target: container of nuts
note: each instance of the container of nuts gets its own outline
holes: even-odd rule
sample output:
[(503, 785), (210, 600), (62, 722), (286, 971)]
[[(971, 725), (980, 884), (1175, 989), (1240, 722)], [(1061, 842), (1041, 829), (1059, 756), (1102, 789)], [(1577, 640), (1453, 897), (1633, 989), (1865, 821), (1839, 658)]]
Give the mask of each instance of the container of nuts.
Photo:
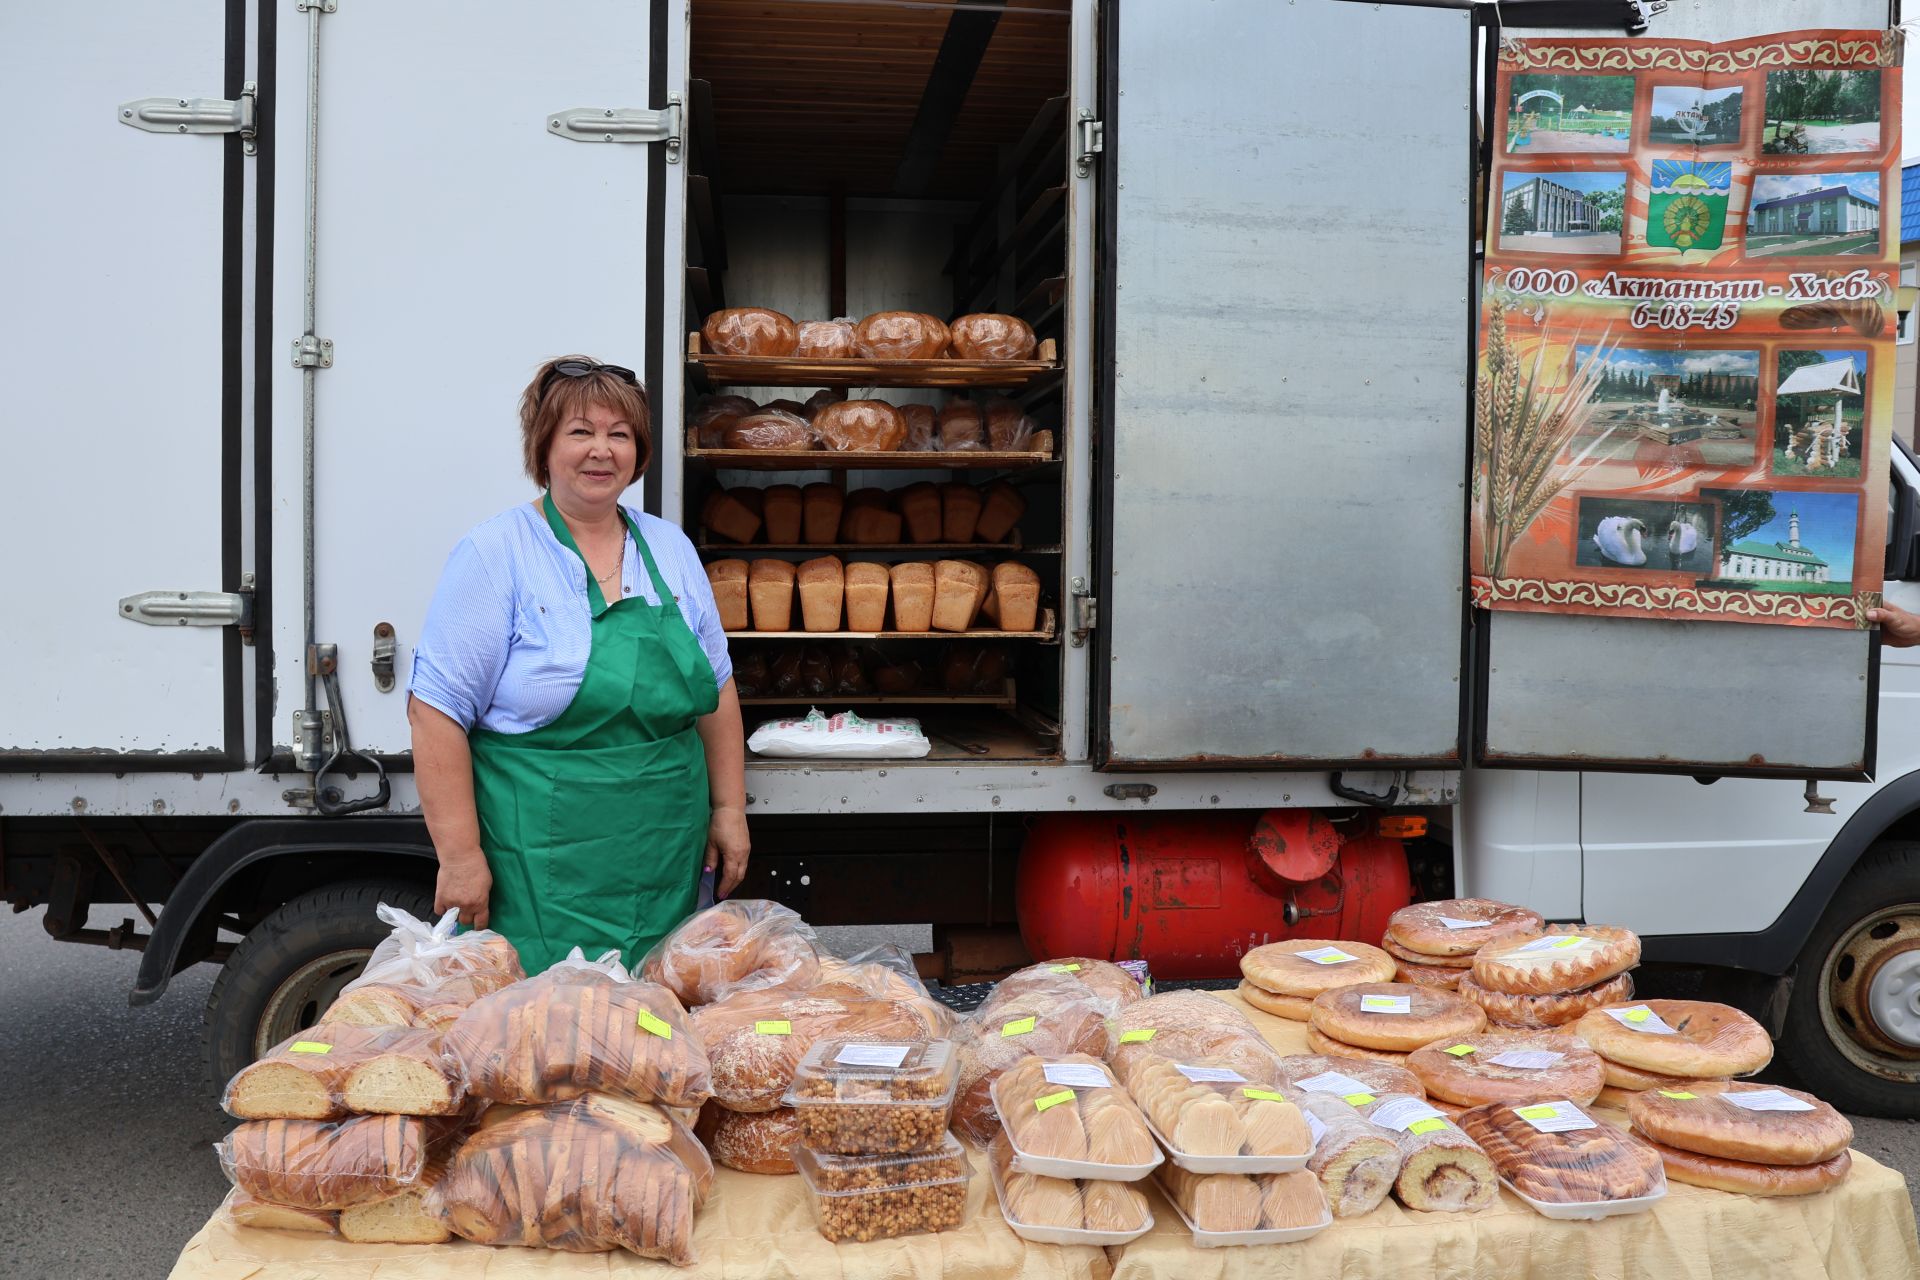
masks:
[(932, 1152), (880, 1155), (839, 1155), (795, 1147), (795, 1168), (810, 1191), (820, 1233), (830, 1242), (863, 1242), (957, 1228), (963, 1222), (972, 1170), (960, 1143), (946, 1134), (942, 1145)]
[(795, 1070), (792, 1085), (781, 1101), (796, 1111), (801, 1145), (822, 1153), (845, 1155), (912, 1154), (939, 1151), (950, 1141), (947, 1132), (957, 1079), (957, 1056), (951, 1041), (876, 1042), (829, 1039), (816, 1042)]

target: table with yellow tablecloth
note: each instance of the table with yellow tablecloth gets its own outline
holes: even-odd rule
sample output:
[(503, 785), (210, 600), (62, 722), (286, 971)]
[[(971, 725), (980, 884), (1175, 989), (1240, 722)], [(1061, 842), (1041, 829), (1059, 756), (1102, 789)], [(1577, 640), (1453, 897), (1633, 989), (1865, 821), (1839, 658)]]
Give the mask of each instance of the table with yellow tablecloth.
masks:
[[(965, 1224), (953, 1231), (864, 1244), (830, 1244), (818, 1235), (801, 1180), (718, 1170), (714, 1194), (696, 1220), (697, 1266), (680, 1270), (622, 1253), (575, 1255), (457, 1243), (431, 1246), (364, 1245), (235, 1227), (218, 1213), (187, 1243), (172, 1273), (173, 1280), (537, 1280), (675, 1274), (694, 1280), (934, 1280), (1287, 1280), (1412, 1280), (1423, 1277), (1487, 1280), (1823, 1280), (1889, 1280), (1920, 1275), (1920, 1253), (1910, 1201), (1902, 1175), (1856, 1152), (1851, 1176), (1837, 1188), (1811, 1197), (1761, 1199), (1674, 1184), (1651, 1212), (1595, 1222), (1560, 1222), (1544, 1218), (1504, 1191), (1495, 1207), (1472, 1214), (1413, 1213), (1391, 1200), (1363, 1218), (1341, 1220), (1307, 1242), (1281, 1246), (1196, 1249), (1172, 1208), (1153, 1192), (1156, 1226), (1145, 1237), (1113, 1250), (1028, 1244), (1012, 1234), (998, 1212), (980, 1152), (972, 1152), (975, 1169)], [(1303, 1026), (1253, 1010), (1228, 992), (1219, 995), (1250, 1018), (1280, 1053), (1305, 1053)]]

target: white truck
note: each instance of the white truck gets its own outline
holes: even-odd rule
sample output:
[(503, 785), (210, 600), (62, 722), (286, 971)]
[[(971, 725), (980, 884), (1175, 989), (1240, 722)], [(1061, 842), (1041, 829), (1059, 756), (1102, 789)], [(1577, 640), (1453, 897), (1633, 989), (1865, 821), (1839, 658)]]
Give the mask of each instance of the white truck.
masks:
[[(1004, 641), (1005, 683), (919, 703), (937, 749), (922, 762), (749, 765), (755, 869), (743, 893), (783, 898), (822, 923), (1042, 924), (1013, 891), (1024, 831), (1039, 818), (1110, 836), (1143, 814), (1250, 833), (1262, 815), (1309, 815), (1392, 840), (1399, 893), (1491, 895), (1645, 934), (1650, 980), (1710, 979), (1768, 1017), (1807, 1084), (1854, 1108), (1920, 1115), (1920, 856), (1907, 833), (1920, 806), (1920, 743), (1904, 709), (1920, 678), (1863, 632), (1473, 614), (1462, 591), (1482, 98), (1497, 17), (1488, 6), (1252, 0), (1035, 0), (1031, 3), (582, 0), (562, 10), (503, 1), (230, 0), (219, 6), (104, 0), (0, 9), (0, 72), (38, 107), (0, 146), (12, 183), (0, 210), (0, 367), (9, 390), (0, 716), (0, 891), (58, 939), (141, 951), (133, 1002), (154, 1001), (186, 965), (224, 964), (206, 1015), (216, 1079), (315, 1017), (378, 938), (376, 899), (427, 906), (434, 863), (407, 768), (408, 646), (447, 550), (470, 525), (526, 497), (512, 401), (540, 358), (576, 350), (643, 369), (656, 414), (657, 461), (632, 499), (690, 530), (714, 487), (804, 479), (890, 489), (920, 474), (810, 460), (806, 471), (723, 466), (681, 430), (696, 397), (741, 381), (687, 339), (711, 309), (751, 302), (806, 319), (894, 308), (1022, 313), (1046, 341), (1040, 367), (1003, 386), (1049, 435), (1034, 455), (942, 470), (933, 479), (1006, 477), (1028, 500), (1012, 555), (1040, 572), (1050, 613), (1034, 634)], [(1577, 5), (1598, 33), (1724, 38), (1787, 28), (1880, 26), (1894, 16), (1873, 0), (1729, 0), (1709, 6)], [(1890, 595), (1920, 575), (1920, 477), (1904, 452), (1893, 471)], [(1293, 891), (1237, 882), (1216, 907), (1260, 916), (1259, 939), (1309, 927)], [(1251, 937), (1191, 914), (1221, 974)], [(929, 640), (844, 636), (841, 641), (938, 666)], [(1196, 904), (1175, 893), (1102, 905), (1118, 917)], [(796, 705), (755, 696), (750, 718)], [(819, 388), (747, 386), (760, 399)], [(924, 384), (880, 394), (932, 402)], [(1544, 24), (1555, 6), (1508, 4)]]

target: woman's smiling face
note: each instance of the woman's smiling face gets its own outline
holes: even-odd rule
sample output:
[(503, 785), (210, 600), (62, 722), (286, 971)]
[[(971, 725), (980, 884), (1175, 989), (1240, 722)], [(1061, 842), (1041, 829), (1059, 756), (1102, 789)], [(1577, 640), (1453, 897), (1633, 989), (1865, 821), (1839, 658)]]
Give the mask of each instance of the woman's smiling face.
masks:
[(634, 480), (638, 449), (635, 428), (616, 409), (590, 402), (558, 426), (551, 439), (547, 459), (551, 488), (559, 495), (571, 497), (578, 505), (595, 506), (613, 503)]

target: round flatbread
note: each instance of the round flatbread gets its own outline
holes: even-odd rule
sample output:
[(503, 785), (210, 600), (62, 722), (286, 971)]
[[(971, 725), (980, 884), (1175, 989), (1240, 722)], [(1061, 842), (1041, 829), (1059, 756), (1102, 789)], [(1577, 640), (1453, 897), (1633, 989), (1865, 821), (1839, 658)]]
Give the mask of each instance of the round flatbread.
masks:
[[(1659, 1143), (1699, 1154), (1763, 1164), (1803, 1166), (1822, 1163), (1848, 1148), (1854, 1135), (1851, 1123), (1828, 1104), (1810, 1094), (1788, 1088), (1733, 1081), (1695, 1081), (1679, 1089), (1646, 1090), (1635, 1095), (1629, 1111), (1636, 1128)], [(1789, 1107), (1805, 1109), (1748, 1109), (1730, 1100), (1745, 1097), (1768, 1108)]]
[(1418, 964), (1428, 967), (1453, 969), (1462, 971), (1470, 969), (1474, 958), (1472, 953), (1455, 956), (1434, 956), (1416, 952), (1396, 942), (1390, 935), (1385, 935), (1381, 943), (1381, 948), (1400, 962)]
[(1452, 991), (1457, 990), (1461, 979), (1467, 975), (1467, 969), (1432, 966), (1408, 961), (1396, 957), (1395, 981), (1411, 983), (1436, 989)]
[(1577, 991), (1591, 987), (1633, 967), (1641, 957), (1639, 937), (1624, 928), (1592, 925), (1555, 925), (1543, 931), (1498, 940), (1479, 949), (1471, 972), (1475, 981), (1487, 990), (1522, 995), (1539, 995)]
[(1516, 995), (1488, 990), (1476, 982), (1469, 973), (1461, 978), (1456, 989), (1461, 996), (1483, 1009), (1490, 1023), (1501, 1027), (1536, 1030), (1559, 1027), (1578, 1020), (1588, 1011), (1608, 1004), (1631, 1000), (1634, 985), (1630, 975), (1623, 973), (1580, 991), (1548, 995)]
[(1810, 1194), (1826, 1190), (1844, 1180), (1850, 1171), (1851, 1153), (1845, 1150), (1821, 1164), (1801, 1166), (1764, 1165), (1693, 1153), (1650, 1141), (1661, 1158), (1669, 1181), (1735, 1193), (1757, 1196), (1788, 1196)]
[(1283, 1056), (1279, 1062), (1285, 1083), (1298, 1087), (1300, 1083), (1331, 1073), (1342, 1075), (1365, 1086), (1373, 1094), (1404, 1093), (1423, 1098), (1425, 1092), (1417, 1077), (1402, 1065), (1369, 1059), (1317, 1054)]
[(1236, 990), (1236, 994), (1254, 1008), (1269, 1014), (1299, 1022), (1308, 1022), (1312, 1002), (1304, 998), (1277, 994), (1266, 991), (1243, 979)]
[(1469, 1106), (1491, 1103), (1521, 1103), (1565, 1099), (1583, 1105), (1593, 1102), (1604, 1086), (1604, 1069), (1600, 1058), (1575, 1036), (1561, 1032), (1488, 1031), (1464, 1040), (1439, 1040), (1408, 1055), (1406, 1066), (1420, 1077), (1429, 1094)]
[(1642, 1071), (1613, 1061), (1602, 1054), (1607, 1084), (1611, 1087), (1633, 1092), (1657, 1088), (1681, 1089), (1694, 1078)]
[(1487, 1019), (1478, 1006), (1456, 994), (1414, 984), (1398, 983), (1367, 983), (1324, 992), (1311, 1002), (1310, 1020), (1313, 1027), (1334, 1041), (1363, 1048), (1406, 1053), (1444, 1037), (1468, 1037), (1485, 1027)]
[(1394, 960), (1380, 949), (1360, 942), (1322, 939), (1295, 939), (1263, 945), (1246, 953), (1239, 962), (1244, 977), (1254, 985), (1271, 993), (1310, 999), (1324, 991), (1343, 986), (1392, 980)]
[[(1539, 930), (1544, 923), (1541, 915), (1525, 908), (1488, 899), (1462, 898), (1415, 903), (1394, 912), (1388, 921), (1387, 937), (1418, 954), (1432, 956), (1469, 956), (1491, 941)], [(1469, 922), (1475, 922), (1479, 927), (1461, 927)]]
[(1316, 1028), (1308, 1026), (1305, 1042), (1313, 1053), (1333, 1057), (1343, 1057), (1398, 1066), (1404, 1066), (1409, 1054), (1371, 1049), (1345, 1044), (1327, 1037)]
[[(1759, 1071), (1771, 1061), (1774, 1047), (1764, 1028), (1748, 1015), (1728, 1005), (1699, 1001), (1657, 999), (1607, 1006), (1585, 1013), (1571, 1028), (1606, 1058), (1638, 1070), (1694, 1079), (1739, 1076)], [(1607, 1012), (1610, 1007), (1630, 1015), (1625, 1021)], [(1650, 1016), (1638, 1017), (1643, 1008)]]

